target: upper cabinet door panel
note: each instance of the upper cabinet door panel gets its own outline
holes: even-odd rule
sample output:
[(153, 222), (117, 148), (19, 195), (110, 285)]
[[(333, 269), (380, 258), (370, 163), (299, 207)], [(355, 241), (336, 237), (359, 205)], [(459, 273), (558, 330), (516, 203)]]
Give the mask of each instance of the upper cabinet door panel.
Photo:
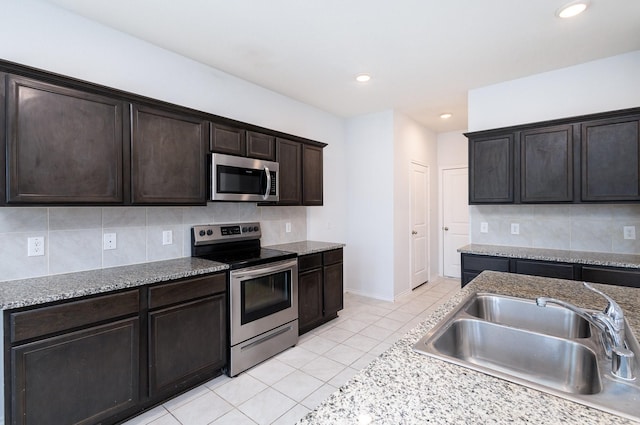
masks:
[(304, 144), (302, 148), (302, 183), (303, 205), (323, 205), (323, 148)]
[(88, 203), (111, 204), (123, 203), (123, 129), (125, 125), (124, 104), (115, 99), (17, 76), (9, 75), (7, 79), (7, 172), (7, 203), (56, 203), (77, 204)]
[(302, 143), (292, 141), (285, 139), (277, 138), (277, 159), (280, 165), (279, 198), (278, 205), (301, 205), (302, 201), (302, 182), (301, 171), (302, 173), (301, 159)]
[(276, 137), (260, 133), (248, 131), (246, 136), (247, 142), (247, 156), (253, 158), (274, 161), (276, 157), (275, 138)]
[(513, 133), (499, 136), (475, 139), (471, 138), (469, 142), (469, 180), (470, 185), (469, 198), (470, 203), (514, 203), (513, 184), (513, 158), (514, 140)]
[(521, 187), (521, 202), (539, 203), (548, 202), (573, 202), (573, 125), (565, 125), (525, 131), (521, 133), (520, 142), (520, 149), (521, 161), (520, 165)]
[(213, 152), (236, 155), (242, 156), (246, 156), (246, 131), (243, 129), (227, 126), (221, 124), (211, 123), (211, 131), (210, 150)]
[(582, 124), (581, 138), (582, 196), (582, 201), (636, 201), (640, 199), (640, 115), (587, 122)]
[(132, 105), (133, 131), (131, 155), (132, 202), (136, 204), (189, 205), (206, 203), (206, 169), (206, 150), (208, 142), (208, 121), (196, 116), (184, 115), (144, 106)]

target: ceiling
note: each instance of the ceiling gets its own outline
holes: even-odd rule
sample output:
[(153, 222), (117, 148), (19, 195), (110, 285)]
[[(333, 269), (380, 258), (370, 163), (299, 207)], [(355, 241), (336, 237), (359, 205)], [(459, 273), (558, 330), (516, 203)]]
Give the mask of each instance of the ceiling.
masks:
[[(585, 13), (569, 20), (556, 18), (555, 11), (570, 0), (268, 0), (42, 0), (261, 86), (340, 116), (349, 117), (394, 108), (437, 132), (467, 129), (467, 92), (471, 89), (640, 49), (640, 0), (593, 0)], [(369, 83), (357, 83), (354, 78), (358, 73), (368, 73), (373, 77)], [(444, 112), (454, 113), (448, 121), (438, 118)]]

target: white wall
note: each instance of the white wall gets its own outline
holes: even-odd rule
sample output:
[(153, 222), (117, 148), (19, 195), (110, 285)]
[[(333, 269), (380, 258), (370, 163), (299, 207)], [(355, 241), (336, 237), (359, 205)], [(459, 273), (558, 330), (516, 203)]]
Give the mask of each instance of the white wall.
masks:
[[(640, 50), (629, 53), (469, 91), (469, 129), (474, 131), (619, 109), (640, 107)], [(622, 228), (625, 224), (640, 227), (640, 210), (637, 206), (615, 205), (583, 205), (560, 206), (477, 206), (470, 208), (472, 243), (483, 243), (606, 252), (640, 254), (640, 243), (622, 239)], [(509, 229), (512, 222), (520, 222), (520, 235), (511, 235)], [(489, 233), (481, 234), (479, 228), (481, 222), (489, 222)]]
[(428, 204), (429, 226), (429, 245), (428, 249), (429, 279), (437, 274), (438, 245), (437, 243), (438, 209), (437, 145), (436, 134), (404, 115), (396, 111), (394, 115), (394, 134), (393, 138), (394, 152), (394, 194), (393, 198), (394, 214), (393, 228), (394, 232), (394, 297), (411, 291), (411, 230), (410, 209), (411, 165), (412, 161), (428, 167), (429, 183), (427, 198)]
[(346, 155), (349, 160), (347, 169), (348, 219), (346, 255), (349, 263), (345, 265), (345, 289), (350, 292), (388, 300), (393, 299), (393, 264), (394, 260), (393, 215), (394, 211), (393, 202), (394, 181), (393, 158), (393, 110), (347, 119), (346, 130), (347, 147)]
[[(260, 208), (252, 204), (232, 204), (194, 208), (132, 208), (74, 208), (64, 209), (50, 208), (0, 209), (0, 270), (7, 271), (0, 279), (12, 279), (150, 261), (190, 255), (184, 241), (191, 225), (206, 222), (240, 221), (244, 219), (257, 219), (264, 222), (265, 244), (309, 238), (345, 243), (346, 211), (344, 120), (330, 114), (250, 83), (50, 5), (32, 0), (4, 0), (2, 6), (3, 23), (0, 27), (0, 59), (7, 60), (258, 125), (328, 143), (324, 153), (324, 184), (325, 202), (323, 207), (295, 208), (276, 207)], [(100, 247), (102, 232), (107, 228), (123, 229), (122, 252), (104, 254)], [(36, 234), (47, 235), (47, 256), (26, 258), (26, 237)], [(176, 231), (180, 244), (164, 252), (157, 244), (156, 235), (158, 228), (167, 226)], [(284, 233), (284, 223), (292, 220), (293, 233)]]

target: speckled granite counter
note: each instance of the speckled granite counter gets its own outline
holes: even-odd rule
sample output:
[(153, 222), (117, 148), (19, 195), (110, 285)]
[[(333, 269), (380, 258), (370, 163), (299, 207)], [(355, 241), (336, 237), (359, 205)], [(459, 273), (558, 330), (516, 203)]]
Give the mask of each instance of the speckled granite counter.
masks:
[(94, 270), (35, 278), (0, 282), (0, 308), (7, 309), (22, 307), (95, 294), (154, 283), (215, 272), (228, 269), (228, 265), (202, 259), (190, 257), (126, 266)]
[[(338, 424), (359, 424), (359, 416), (365, 414), (371, 416), (373, 424), (537, 424), (557, 423), (576, 424), (629, 424), (633, 421), (455, 365), (419, 354), (412, 350), (412, 346), (462, 300), (474, 292), (490, 292), (532, 299), (544, 295), (569, 300), (582, 307), (600, 309), (604, 307), (602, 299), (597, 295), (582, 288), (580, 282), (485, 271), (423, 322), (407, 334), (337, 391), (315, 410), (299, 421), (297, 425)], [(624, 310), (630, 325), (634, 330), (640, 329), (640, 289), (605, 285), (594, 285), (616, 299)]]
[(469, 254), (487, 255), (503, 257), (547, 261), (551, 261), (604, 266), (632, 268), (636, 268), (640, 269), (640, 255), (626, 254), (604, 253), (581, 251), (555, 250), (549, 249), (493, 245), (471, 244), (458, 249), (458, 252)]
[(290, 243), (267, 246), (264, 248), (267, 248), (297, 253), (299, 255), (303, 255), (326, 251), (341, 248), (345, 246), (345, 244), (339, 243), (312, 241), (303, 241)]

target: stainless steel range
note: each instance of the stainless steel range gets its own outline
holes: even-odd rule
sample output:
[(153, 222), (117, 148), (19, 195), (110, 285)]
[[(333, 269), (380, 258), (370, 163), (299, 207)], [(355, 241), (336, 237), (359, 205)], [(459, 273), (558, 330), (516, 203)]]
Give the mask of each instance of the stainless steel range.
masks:
[(229, 264), (230, 268), (229, 277), (230, 348), (228, 374), (234, 376), (251, 367), (296, 344), (298, 340), (298, 287), (297, 254), (262, 248), (260, 244), (261, 231), (259, 222), (232, 224), (201, 225), (192, 227), (192, 256), (204, 258)]

